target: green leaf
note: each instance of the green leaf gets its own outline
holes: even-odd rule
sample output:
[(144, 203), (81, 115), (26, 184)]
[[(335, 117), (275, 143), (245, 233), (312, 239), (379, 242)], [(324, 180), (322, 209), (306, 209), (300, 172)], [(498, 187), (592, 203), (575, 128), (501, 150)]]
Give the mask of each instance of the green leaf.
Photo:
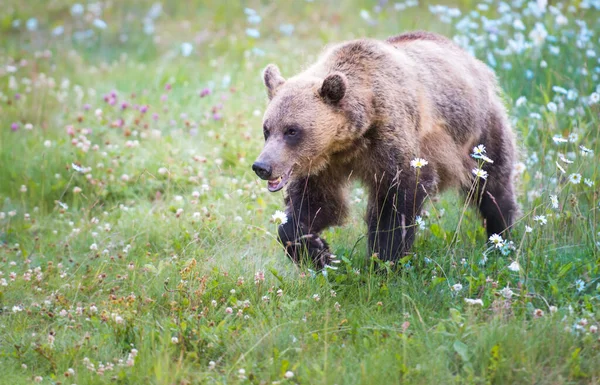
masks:
[(435, 223), (430, 226), (431, 233), (437, 238), (442, 239), (446, 238), (445, 237), (445, 235), (441, 228), (438, 224)]
[(461, 357), (462, 361), (466, 363), (469, 362), (468, 347), (467, 345), (462, 342), (458, 340), (456, 340), (453, 345), (454, 351)]
[(289, 367), (289, 361), (287, 360), (283, 360), (281, 363), (281, 376), (284, 376)]
[(270, 267), (269, 270), (278, 281), (283, 284), (283, 279), (279, 274), (275, 268)]
[(452, 308), (450, 310), (449, 308), (451, 318), (453, 322), (459, 324), (463, 322), (463, 318), (459, 310)]
[(570, 271), (573, 265), (573, 263), (571, 262), (569, 262), (561, 268), (558, 274), (558, 278), (562, 278), (566, 273)]

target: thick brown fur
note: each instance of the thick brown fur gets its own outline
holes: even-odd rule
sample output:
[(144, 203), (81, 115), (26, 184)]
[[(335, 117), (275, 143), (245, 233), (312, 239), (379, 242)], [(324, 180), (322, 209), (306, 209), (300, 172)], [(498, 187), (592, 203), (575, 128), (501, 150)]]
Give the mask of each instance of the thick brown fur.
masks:
[[(264, 119), (266, 145), (258, 160), (268, 167), (272, 177), (290, 174), (285, 200), (289, 222), (280, 226), (279, 236), (289, 256), (297, 262), (304, 251), (320, 266), (328, 263), (329, 249), (318, 233), (327, 227), (342, 224), (348, 211), (345, 190), (352, 178), (360, 179), (369, 189), (367, 217), (370, 250), (385, 260), (396, 260), (409, 250), (414, 238), (414, 223), (426, 197), (449, 187), (473, 192), (474, 178), (471, 171), (478, 164), (470, 155), (473, 146), (483, 144), (494, 163), (483, 166), (489, 175), (485, 184), (479, 183), (471, 199), (478, 204), (489, 234), (502, 232), (512, 225), (517, 209), (513, 180), (513, 166), (516, 155), (514, 135), (499, 95), (500, 91), (494, 74), (486, 65), (471, 56), (447, 38), (433, 33), (417, 31), (405, 33), (383, 41), (364, 39), (342, 43), (328, 48), (317, 62), (296, 76), (285, 80), (275, 65), (269, 65), (263, 74), (270, 101)], [(430, 163), (417, 171), (410, 166), (410, 161), (419, 156)]]

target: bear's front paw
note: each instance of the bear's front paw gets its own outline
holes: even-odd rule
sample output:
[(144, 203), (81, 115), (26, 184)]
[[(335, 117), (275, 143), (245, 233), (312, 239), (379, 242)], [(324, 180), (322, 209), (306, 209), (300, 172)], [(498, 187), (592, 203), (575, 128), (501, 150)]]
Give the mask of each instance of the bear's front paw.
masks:
[(301, 236), (296, 240), (292, 242), (288, 242), (285, 246), (288, 255), (295, 263), (299, 263), (304, 257), (314, 262), (316, 268), (321, 269), (326, 265), (330, 264), (335, 257), (330, 253), (328, 245), (325, 240), (314, 234), (306, 234)]

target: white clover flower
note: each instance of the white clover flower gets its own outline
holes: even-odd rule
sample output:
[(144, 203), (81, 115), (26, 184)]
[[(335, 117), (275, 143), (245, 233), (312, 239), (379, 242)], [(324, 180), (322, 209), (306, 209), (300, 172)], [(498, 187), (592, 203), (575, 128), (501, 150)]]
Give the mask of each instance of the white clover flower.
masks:
[(458, 292), (462, 290), (463, 289), (463, 285), (459, 283), (452, 285), (452, 290), (456, 292)]
[(504, 241), (502, 237), (498, 234), (493, 234), (489, 237), (489, 241), (496, 247), (494, 248), (499, 248), (503, 246), (504, 245)]
[(521, 96), (516, 100), (515, 105), (517, 107), (519, 107), (527, 103), (527, 98), (525, 96)]
[(514, 294), (512, 290), (507, 286), (501, 290), (500, 289), (500, 293), (504, 298), (508, 299), (511, 299)]
[(279, 224), (285, 224), (288, 222), (288, 218), (285, 212), (278, 210), (276, 210), (276, 211), (272, 216), (271, 218), (274, 223)]
[(285, 372), (284, 376), (286, 379), (290, 379), (294, 377), (294, 373), (291, 371), (286, 371), (286, 374)]
[(523, 162), (519, 162), (514, 165), (514, 169), (517, 174), (521, 174), (526, 170), (526, 166)]
[(411, 159), (410, 166), (414, 168), (419, 168), (419, 169), (428, 164), (428, 161), (424, 159), (420, 158), (416, 158), (412, 160)]
[(179, 342), (179, 341), (178, 337), (173, 337), (172, 336), (171, 341), (174, 344), (178, 344)]
[(483, 302), (482, 299), (474, 299), (464, 298), (465, 302), (470, 305), (478, 305), (483, 306)]
[(580, 184), (582, 179), (581, 174), (577, 173), (574, 173), (569, 175), (569, 182), (573, 184)]
[(507, 268), (511, 271), (516, 272), (520, 271), (520, 266), (518, 262), (517, 261), (513, 261)]
[(484, 179), (487, 179), (488, 175), (487, 171), (484, 170), (479, 168), (474, 168), (472, 171), (472, 172), (476, 177)]

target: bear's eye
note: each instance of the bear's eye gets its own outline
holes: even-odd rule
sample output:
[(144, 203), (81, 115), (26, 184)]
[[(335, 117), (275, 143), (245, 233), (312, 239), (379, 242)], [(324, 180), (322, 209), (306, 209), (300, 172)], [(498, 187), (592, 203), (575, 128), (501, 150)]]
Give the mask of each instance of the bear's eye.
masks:
[(283, 132), (284, 138), (289, 145), (296, 145), (301, 142), (302, 136), (303, 133), (301, 128), (296, 124), (293, 124), (286, 127), (285, 128)]
[(265, 140), (265, 142), (268, 138), (270, 134), (268, 129), (267, 129), (266, 125), (264, 126), (263, 127), (263, 132)]
[(297, 133), (298, 132), (296, 128), (295, 127), (291, 127), (287, 129), (284, 134), (286, 136), (295, 136)]

